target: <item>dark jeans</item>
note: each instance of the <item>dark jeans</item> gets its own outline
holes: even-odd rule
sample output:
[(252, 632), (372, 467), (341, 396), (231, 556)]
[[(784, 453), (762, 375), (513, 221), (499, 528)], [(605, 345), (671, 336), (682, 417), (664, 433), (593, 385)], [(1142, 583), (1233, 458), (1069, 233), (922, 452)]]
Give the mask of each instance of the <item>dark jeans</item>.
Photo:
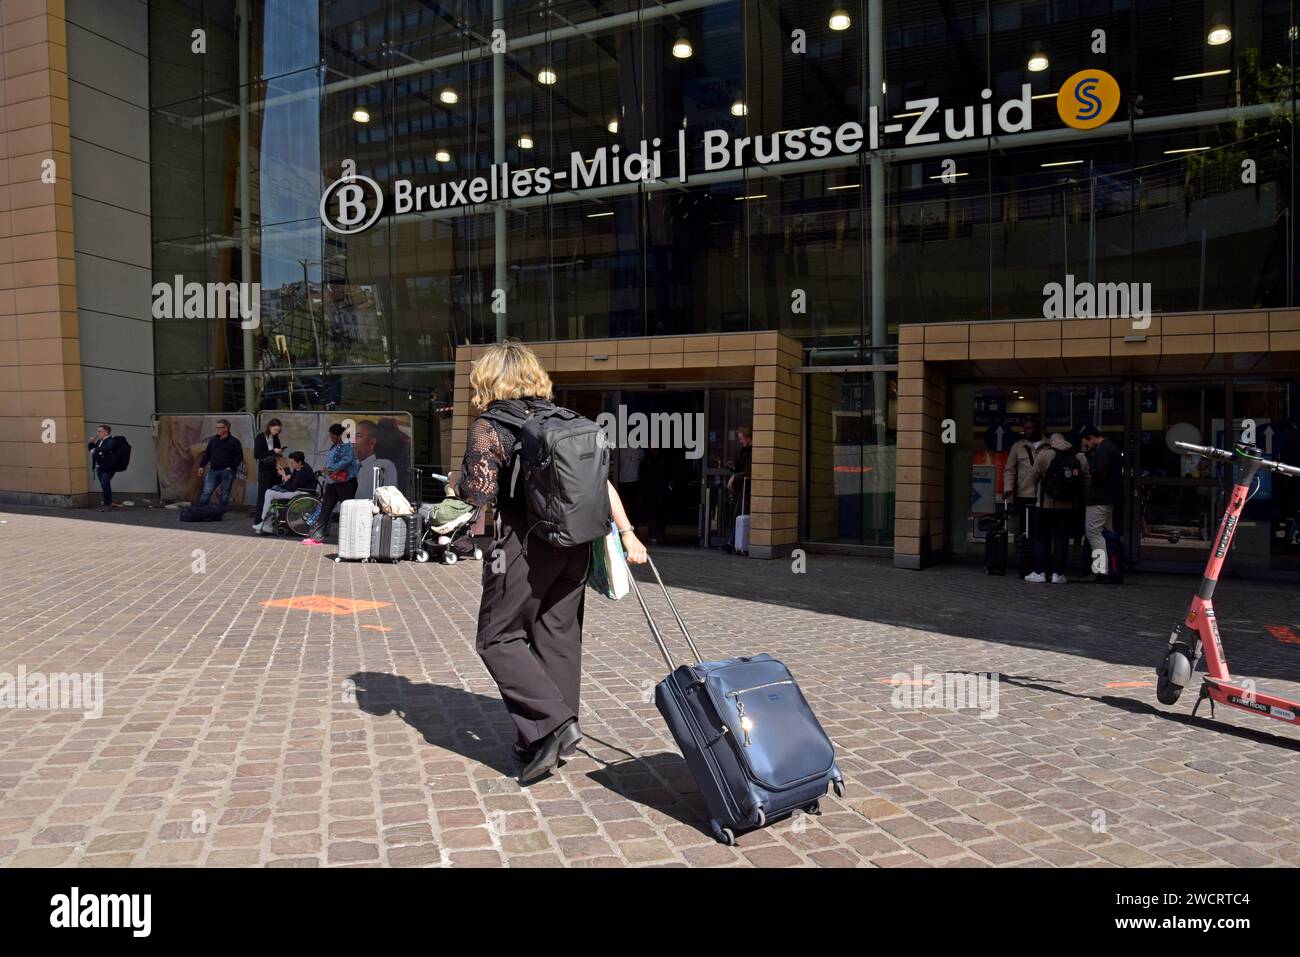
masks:
[(1037, 512), (1038, 533), (1034, 540), (1034, 571), (1045, 575), (1064, 574), (1066, 559), (1067, 540), (1073, 517), (1073, 509), (1039, 508)]
[(102, 505), (107, 506), (111, 506), (112, 502), (112, 496), (111, 481), (114, 473), (98, 468), (96, 468), (96, 476), (101, 486), (102, 494)]
[(322, 497), (321, 513), (314, 528), (312, 537), (321, 540), (328, 536), (334, 507), (343, 501), (349, 500), (355, 497), (357, 489), (357, 481), (355, 477), (343, 482), (331, 482), (326, 485)]

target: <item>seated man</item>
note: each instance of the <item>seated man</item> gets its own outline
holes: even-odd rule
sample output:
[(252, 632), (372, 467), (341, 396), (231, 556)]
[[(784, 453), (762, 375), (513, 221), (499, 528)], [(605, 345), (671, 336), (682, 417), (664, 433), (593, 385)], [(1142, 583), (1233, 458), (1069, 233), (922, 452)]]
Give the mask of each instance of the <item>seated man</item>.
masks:
[(253, 531), (257, 534), (274, 532), (273, 519), (270, 509), (270, 503), (275, 500), (292, 499), (304, 493), (311, 493), (315, 491), (316, 481), (313, 470), (305, 466), (305, 457), (302, 451), (294, 451), (289, 454), (289, 470), (279, 470), (282, 481), (266, 491), (262, 505), (263, 522), (253, 526)]

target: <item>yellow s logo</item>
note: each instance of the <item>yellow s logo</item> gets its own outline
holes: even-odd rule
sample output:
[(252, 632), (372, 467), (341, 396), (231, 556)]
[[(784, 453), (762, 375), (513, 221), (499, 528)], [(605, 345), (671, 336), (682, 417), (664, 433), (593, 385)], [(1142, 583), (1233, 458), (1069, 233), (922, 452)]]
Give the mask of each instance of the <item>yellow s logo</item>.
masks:
[(1119, 83), (1106, 70), (1090, 69), (1077, 72), (1066, 80), (1057, 95), (1057, 109), (1062, 121), (1071, 128), (1082, 130), (1091, 130), (1102, 126), (1114, 116), (1120, 101)]

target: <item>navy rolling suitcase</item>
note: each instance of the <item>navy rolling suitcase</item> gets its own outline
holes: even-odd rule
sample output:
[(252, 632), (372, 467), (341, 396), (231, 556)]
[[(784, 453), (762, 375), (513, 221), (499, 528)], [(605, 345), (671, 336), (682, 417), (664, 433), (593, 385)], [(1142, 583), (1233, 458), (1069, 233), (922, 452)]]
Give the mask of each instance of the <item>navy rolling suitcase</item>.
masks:
[(676, 666), (635, 580), (630, 583), (671, 673), (655, 687), (655, 700), (705, 800), (714, 837), (724, 844), (735, 844), (737, 831), (756, 828), (800, 810), (818, 814), (818, 801), (832, 786), (839, 797), (843, 795), (843, 778), (835, 762), (834, 748), (785, 665), (766, 654), (703, 662), (693, 640), (652, 562), (650, 567), (695, 658), (697, 664)]

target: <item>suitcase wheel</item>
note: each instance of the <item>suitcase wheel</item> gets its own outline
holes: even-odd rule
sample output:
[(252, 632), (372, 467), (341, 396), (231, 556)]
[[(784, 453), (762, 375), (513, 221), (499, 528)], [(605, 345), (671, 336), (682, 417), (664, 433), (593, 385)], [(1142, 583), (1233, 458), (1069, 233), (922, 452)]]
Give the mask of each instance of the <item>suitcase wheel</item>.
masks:
[(842, 798), (845, 794), (845, 790), (842, 779), (837, 778), (831, 783), (836, 797)]
[(757, 823), (757, 827), (761, 828), (765, 826), (766, 822), (766, 817), (763, 809), (761, 806), (756, 809)]
[(333, 560), (336, 564), (337, 563), (341, 562), (341, 558), (337, 556), (335, 556)]
[(807, 805), (803, 809), (808, 815), (821, 816), (820, 801), (815, 801)]
[(710, 823), (715, 839), (726, 846), (734, 846), (736, 842), (734, 833), (731, 829), (722, 827), (716, 819), (711, 819)]

